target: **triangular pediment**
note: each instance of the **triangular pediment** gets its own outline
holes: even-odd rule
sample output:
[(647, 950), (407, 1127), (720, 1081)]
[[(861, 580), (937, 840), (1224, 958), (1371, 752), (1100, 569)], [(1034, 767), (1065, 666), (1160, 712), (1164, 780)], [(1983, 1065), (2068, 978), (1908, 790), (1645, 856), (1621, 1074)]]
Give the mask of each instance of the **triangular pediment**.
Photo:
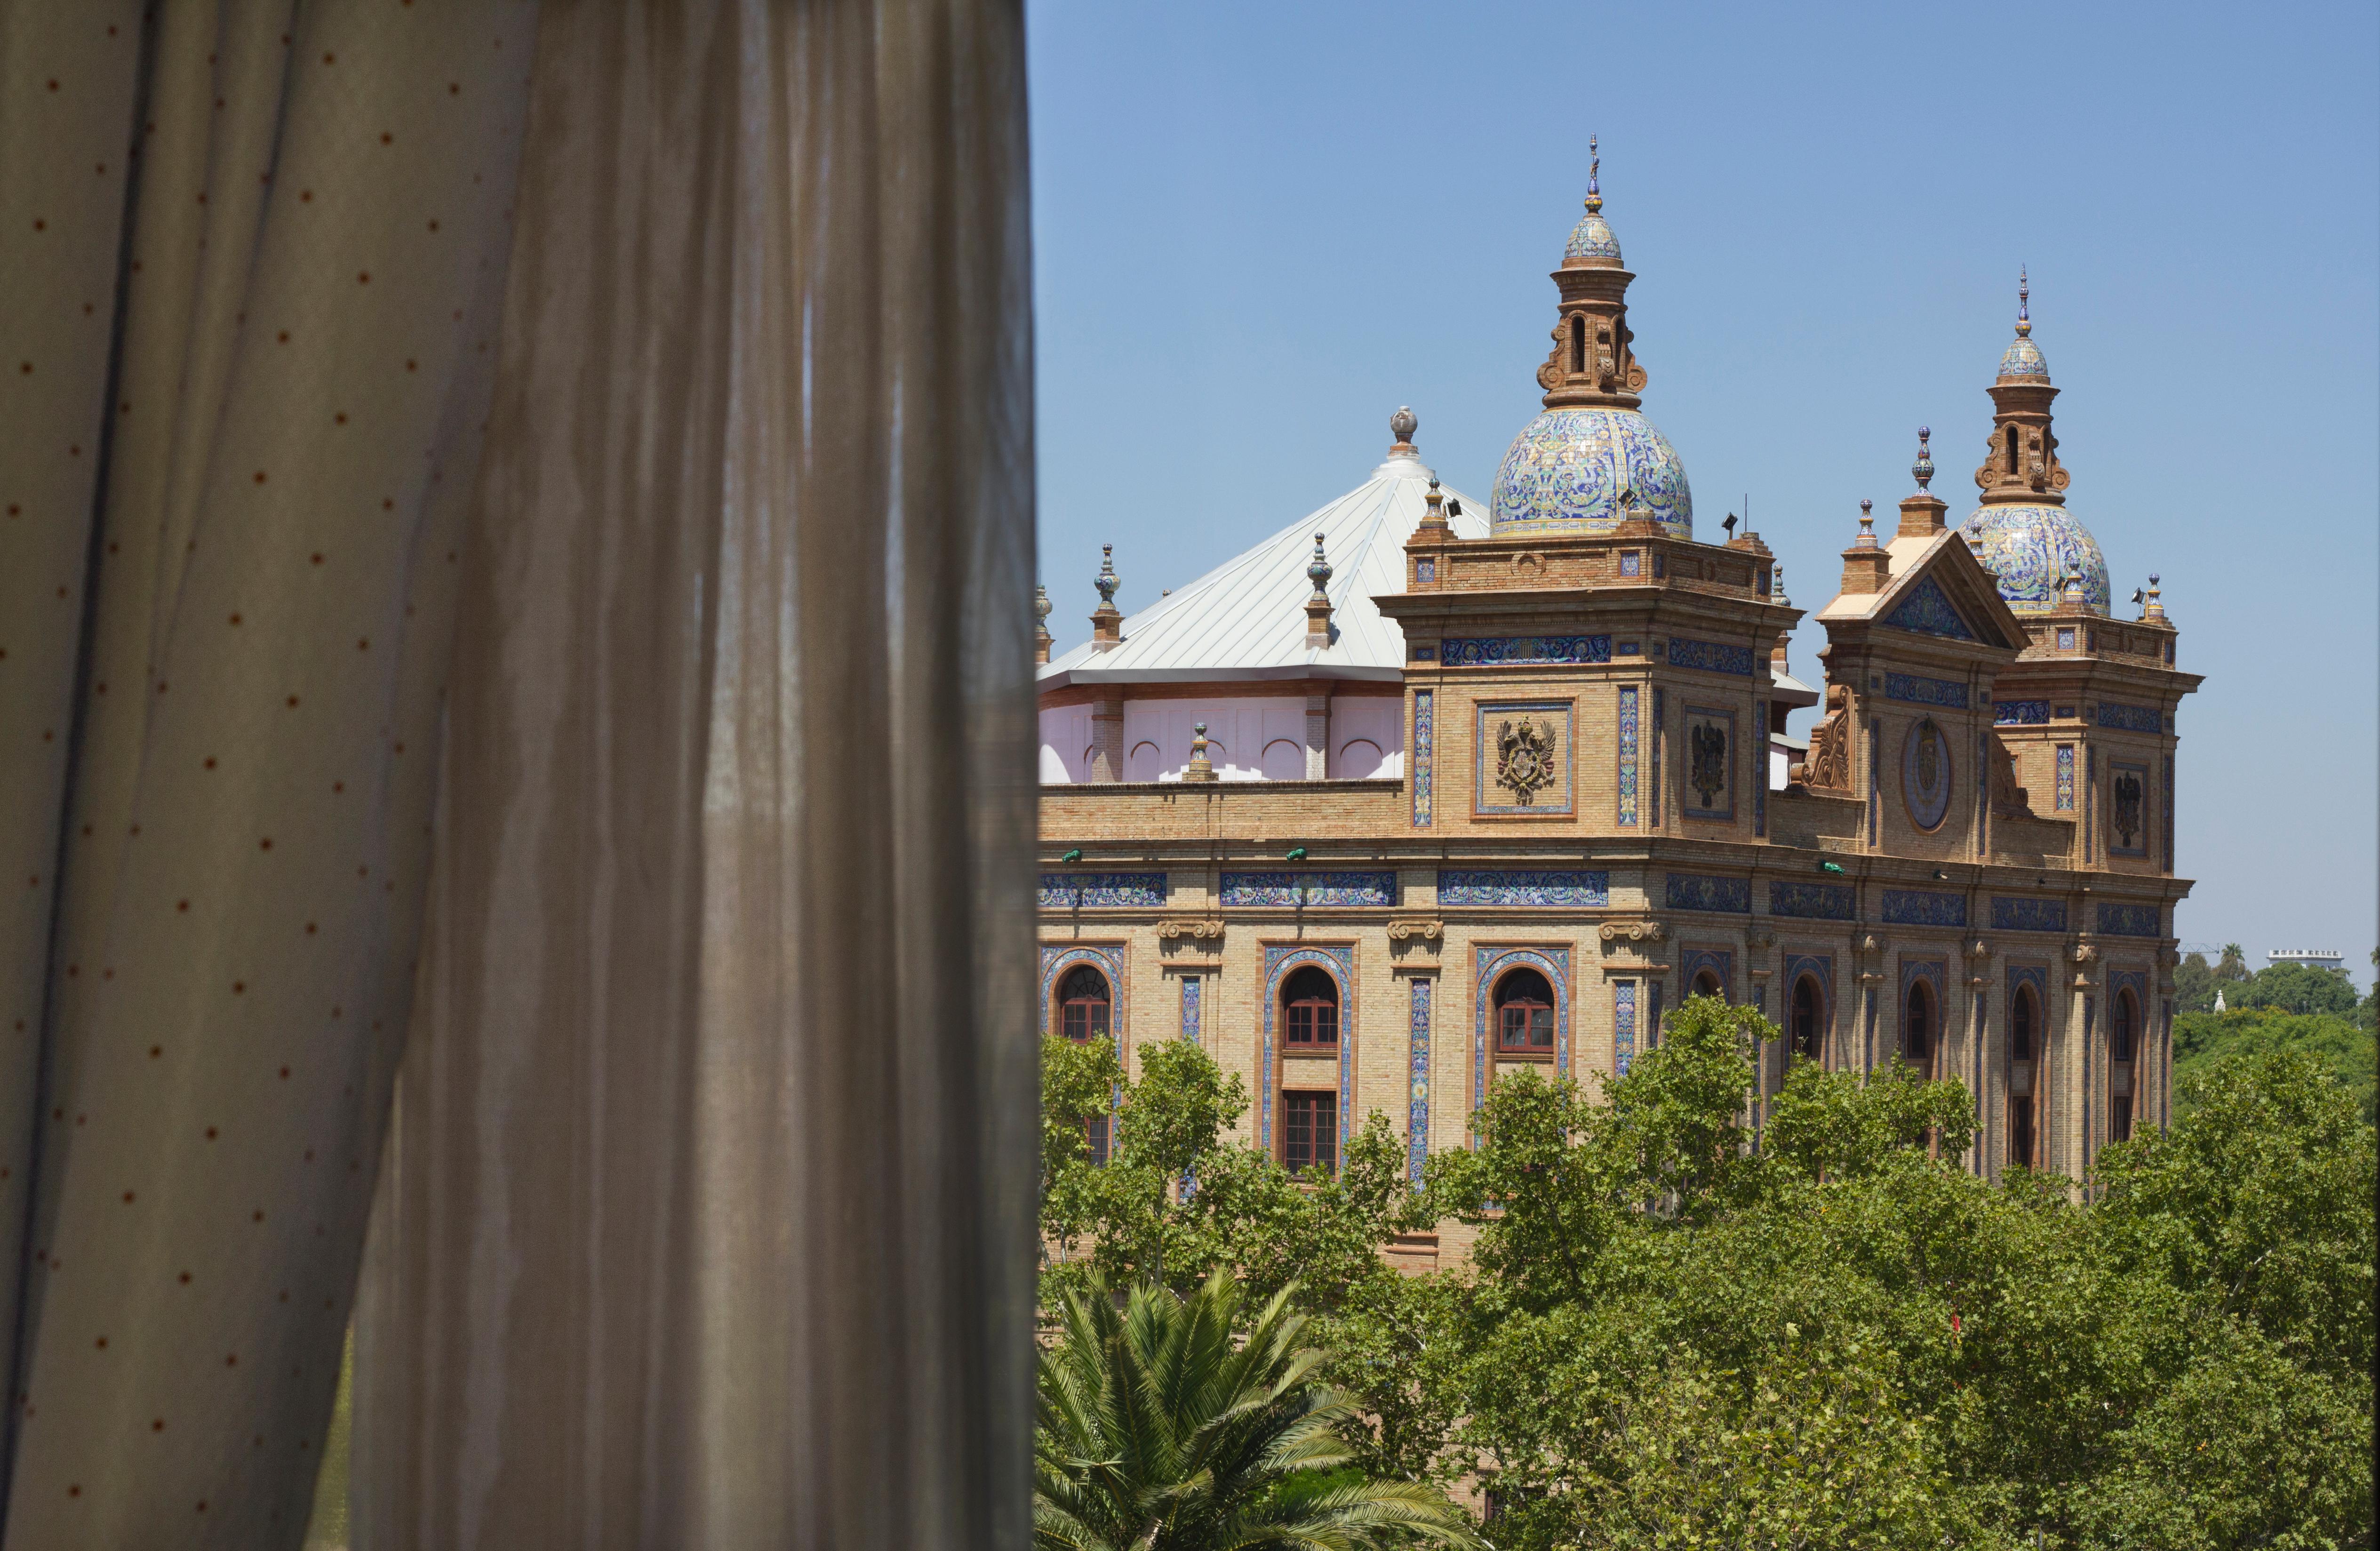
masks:
[(1947, 640), (2019, 651), (2029, 644), (2029, 636), (2000, 597), (1995, 578), (1955, 533), (1947, 533), (1927, 547), (1920, 559), (1890, 581), (1870, 616), (1877, 624)]

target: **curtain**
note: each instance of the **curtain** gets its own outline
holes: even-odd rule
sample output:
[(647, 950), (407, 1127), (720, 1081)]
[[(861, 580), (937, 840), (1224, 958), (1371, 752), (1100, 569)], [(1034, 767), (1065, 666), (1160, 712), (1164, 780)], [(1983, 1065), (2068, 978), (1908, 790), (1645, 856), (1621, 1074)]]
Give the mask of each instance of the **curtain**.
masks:
[(1036, 1093), (1031, 1017), (1030, 367), (1019, 17), (969, 5), (692, 5), (548, 6), (540, 37), (495, 405), (464, 574), (424, 974), (358, 1325), (357, 1541), (382, 1548), (1022, 1546), (1027, 1533)]
[(0, 1357), (7, 1366), (0, 1547), (293, 1546), (302, 1531), (358, 1274), (358, 1545), (381, 1546), (1023, 1544), (1030, 1377), (1030, 399), (1021, 39), (1015, 6), (969, 3), (592, 6), (349, 0), (0, 4)]

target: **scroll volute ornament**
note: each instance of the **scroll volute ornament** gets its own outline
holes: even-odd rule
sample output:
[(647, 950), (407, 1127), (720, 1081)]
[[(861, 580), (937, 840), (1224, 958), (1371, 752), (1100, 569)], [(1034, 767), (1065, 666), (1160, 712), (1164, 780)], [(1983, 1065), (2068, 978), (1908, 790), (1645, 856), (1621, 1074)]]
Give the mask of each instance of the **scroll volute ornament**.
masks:
[(1812, 734), (1808, 758), (1800, 767), (1802, 782), (1810, 787), (1848, 791), (1850, 784), (1850, 757), (1851, 746), (1849, 693), (1844, 685), (1829, 685), (1827, 697), (1828, 714)]

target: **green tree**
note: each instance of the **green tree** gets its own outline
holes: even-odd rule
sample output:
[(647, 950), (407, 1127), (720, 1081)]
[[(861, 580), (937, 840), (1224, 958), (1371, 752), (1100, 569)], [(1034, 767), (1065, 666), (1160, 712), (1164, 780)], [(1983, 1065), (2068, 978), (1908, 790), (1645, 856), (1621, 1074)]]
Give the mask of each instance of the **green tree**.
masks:
[(2242, 983), (2251, 978), (2251, 974), (2246, 965), (2243, 950), (2240, 944), (2234, 942), (2222, 945), (2217, 964), (2212, 973), (2215, 981), (2229, 985)]
[(2203, 951), (2193, 951), (2182, 957), (2173, 973), (2177, 1011), (2202, 1014), (2212, 1011), (2215, 992), (2214, 973)]
[(2267, 1007), (2293, 1013), (2351, 1016), (2358, 1000), (2350, 980), (2339, 971), (2299, 963), (2282, 963), (2270, 964), (2252, 977), (2237, 995), (2226, 999), (2231, 1007)]
[(1062, 1296), (1062, 1339), (1040, 1357), (1036, 1457), (1036, 1545), (1049, 1551), (1183, 1551), (1263, 1546), (1297, 1546), (1347, 1550), (1419, 1544), (1467, 1547), (1484, 1545), (1471, 1520), (1436, 1487), (1411, 1482), (1369, 1480), (1349, 1468), (1354, 1456), (1340, 1432), (1357, 1413), (1353, 1397), (1315, 1381), (1325, 1353), (1299, 1343), (1307, 1320), (1291, 1311), (1295, 1284), (1281, 1289), (1240, 1332), (1241, 1289), (1220, 1269), (1186, 1299), (1153, 1284), (1135, 1289), (1123, 1307), (1100, 1286)]

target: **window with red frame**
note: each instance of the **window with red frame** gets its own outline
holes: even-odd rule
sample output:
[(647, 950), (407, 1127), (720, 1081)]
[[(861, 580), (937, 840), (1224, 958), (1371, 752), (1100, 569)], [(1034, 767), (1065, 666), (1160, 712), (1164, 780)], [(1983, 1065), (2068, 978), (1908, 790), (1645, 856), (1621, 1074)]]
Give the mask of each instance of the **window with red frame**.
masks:
[(1283, 1161), (1292, 1175), (1335, 1172), (1337, 1157), (1337, 1097), (1333, 1093), (1288, 1091), (1283, 1093), (1284, 1139)]
[(1295, 970), (1286, 980), (1281, 993), (1285, 1015), (1285, 1045), (1291, 1048), (1335, 1048), (1338, 1043), (1339, 995), (1337, 984), (1328, 972), (1317, 966), (1309, 965)]
[(1534, 969), (1521, 968), (1509, 973), (1498, 982), (1495, 996), (1500, 1053), (1550, 1056), (1554, 1053), (1556, 1013), (1552, 990), (1545, 976)]
[[(1109, 982), (1099, 970), (1088, 964), (1077, 964), (1065, 975), (1058, 992), (1059, 1026), (1063, 1037), (1077, 1044), (1111, 1037), (1111, 1006)], [(1088, 1118), (1084, 1124), (1090, 1162), (1101, 1167), (1109, 1160), (1110, 1121), (1106, 1115)]]

